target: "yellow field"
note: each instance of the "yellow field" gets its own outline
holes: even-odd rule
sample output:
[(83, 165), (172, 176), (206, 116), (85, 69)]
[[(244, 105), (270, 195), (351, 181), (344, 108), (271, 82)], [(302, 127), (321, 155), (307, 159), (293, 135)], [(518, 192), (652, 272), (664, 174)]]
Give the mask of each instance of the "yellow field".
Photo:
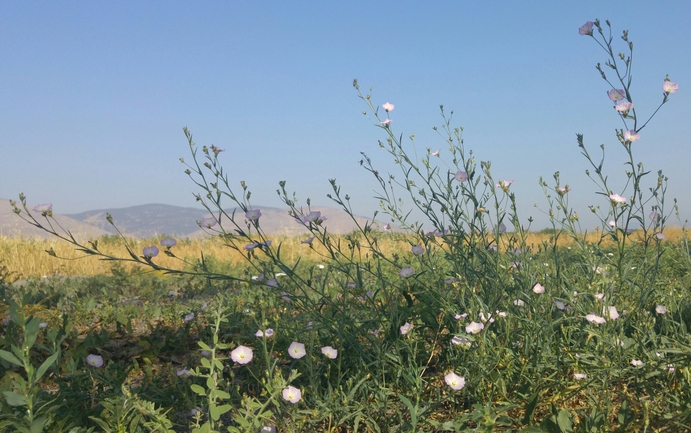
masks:
[[(78, 275), (89, 276), (110, 274), (113, 263), (78, 253), (73, 246), (58, 239), (16, 238), (0, 237), (0, 270), (3, 266), (12, 273), (11, 280), (48, 275)], [(202, 251), (206, 257), (212, 257), (220, 261), (240, 264), (246, 261), (241, 254), (224, 245), (218, 237), (201, 239), (180, 241), (172, 250), (179, 257), (194, 262)], [(272, 239), (274, 247), (281, 244), (281, 256), (285, 262), (292, 263), (299, 258), (311, 260), (316, 262), (327, 261), (323, 254), (325, 250), (314, 241), (315, 249), (299, 242), (305, 237), (291, 237), (281, 236)], [(386, 234), (380, 236), (379, 249), (386, 254), (410, 250), (410, 242), (406, 236), (398, 234)], [(129, 257), (121, 242), (110, 239), (99, 242), (99, 248), (102, 252), (122, 257)], [(143, 240), (127, 239), (134, 252), (140, 254), (144, 247), (156, 245), (162, 250), (159, 244), (160, 239), (147, 239)], [(535, 250), (539, 244), (550, 241), (550, 235), (541, 233), (527, 233), (526, 244)], [(153, 260), (164, 267), (181, 268), (180, 261), (161, 254)], [(674, 227), (665, 230), (665, 235), (670, 242), (686, 236), (685, 229)], [(346, 237), (334, 237), (333, 242), (341, 242), (343, 252), (348, 251)], [(587, 235), (589, 242), (595, 242), (601, 237), (596, 231)], [(572, 241), (563, 233), (559, 239), (559, 245), (567, 245)], [(46, 251), (52, 248), (57, 256), (68, 260), (52, 257)], [(514, 235), (507, 233), (501, 238), (504, 243)], [(640, 234), (634, 232), (630, 237), (635, 240)], [(368, 252), (367, 248), (362, 248), (363, 255)]]

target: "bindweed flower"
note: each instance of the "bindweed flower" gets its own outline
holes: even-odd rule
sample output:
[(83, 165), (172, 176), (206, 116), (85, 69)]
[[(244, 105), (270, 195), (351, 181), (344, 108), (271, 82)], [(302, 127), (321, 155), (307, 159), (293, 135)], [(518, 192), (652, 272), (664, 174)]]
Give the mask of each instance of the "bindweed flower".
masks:
[(445, 279), (444, 282), (444, 283), (448, 285), (448, 284), (452, 284), (456, 282), (456, 279), (452, 277), (452, 278)]
[(246, 219), (250, 220), (251, 221), (258, 221), (259, 219), (262, 215), (260, 210), (258, 209), (249, 209), (245, 214)]
[(665, 235), (661, 232), (658, 232), (653, 235), (656, 239), (661, 240), (665, 240), (667, 239)]
[(514, 305), (519, 307), (523, 307), (525, 304), (525, 302), (523, 300), (519, 299), (515, 299), (513, 302)]
[(574, 373), (573, 376), (575, 380), (583, 380), (587, 379), (587, 374), (581, 373)]
[(567, 184), (565, 187), (557, 187), (556, 190), (558, 194), (562, 196), (564, 195), (572, 190)]
[(163, 247), (170, 248), (176, 245), (177, 243), (177, 241), (175, 239), (171, 238), (166, 238), (162, 240), (161, 239), (160, 243)]
[(457, 320), (461, 320), (467, 317), (468, 315), (468, 313), (465, 313), (461, 314), (455, 314), (454, 318)]
[[(501, 223), (496, 230), (498, 230), (498, 233), (501, 234), (505, 233), (506, 232), (506, 228), (505, 224)], [(496, 246), (495, 247), (496, 249)]]
[(273, 329), (269, 328), (268, 327), (265, 331), (259, 330), (255, 333), (255, 336), (259, 338), (264, 337), (271, 337), (274, 333)]
[(626, 198), (621, 196), (617, 194), (611, 194), (609, 197), (612, 202), (615, 203), (624, 203), (626, 202)]
[(449, 372), (444, 378), (446, 384), (450, 386), (452, 389), (457, 391), (463, 389), (465, 385), (465, 381), (464, 377), (459, 376), (453, 372)]
[(594, 23), (591, 21), (587, 21), (585, 24), (580, 27), (578, 31), (580, 36), (581, 35), (588, 35), (592, 36), (593, 34), (593, 27)]
[(605, 294), (603, 293), (596, 293), (595, 295), (594, 293), (594, 298), (598, 300), (604, 300), (605, 296)]
[(191, 374), (190, 370), (186, 368), (184, 368), (182, 369), (177, 371), (176, 373), (178, 377), (189, 377)]
[(649, 214), (649, 218), (652, 222), (656, 223), (659, 221), (660, 215), (658, 212), (654, 211), (653, 211)]
[(369, 334), (373, 335), (377, 335), (383, 330), (379, 329), (374, 329), (376, 330), (371, 330), (370, 329)]
[(293, 358), (294, 359), (299, 359), (305, 356), (306, 354), (305, 348), (304, 344), (300, 343), (293, 341), (295, 342), (292, 342), (288, 349), (289, 356)]
[(301, 390), (292, 386), (289, 386), (282, 391), (282, 395), (283, 399), (289, 402), (294, 404), (298, 403), (301, 399), (302, 395)]
[(191, 312), (184, 316), (183, 321), (185, 323), (186, 323), (194, 319), (195, 315), (193, 312)]
[(387, 113), (394, 110), (395, 107), (394, 104), (392, 104), (388, 102), (387, 102), (382, 105), (382, 107)]
[(201, 414), (202, 408), (198, 406), (190, 410), (190, 416), (195, 417), (199, 414)]
[(320, 224), (327, 219), (326, 217), (322, 217), (320, 211), (313, 211), (308, 214), (302, 217), (302, 219), (303, 223), (307, 224), (312, 223), (316, 224)]
[(667, 313), (667, 309), (666, 306), (662, 305), (657, 305), (655, 309), (656, 313), (662, 315), (666, 314)]
[(668, 81), (670, 80), (665, 80), (662, 87), (664, 92), (668, 94), (674, 93), (678, 91), (678, 84), (674, 82)]
[(545, 287), (538, 283), (533, 287), (532, 291), (536, 294), (541, 294), (545, 292)]
[(316, 237), (310, 237), (306, 239), (301, 241), (301, 245), (302, 244), (312, 245), (312, 243), (315, 238)]
[(39, 328), (42, 329), (46, 328), (49, 325), (45, 322), (41, 322), (40, 324), (39, 322)]
[(201, 352), (200, 352), (203, 357), (208, 358), (211, 354), (211, 352), (206, 350), (201, 350)]
[(99, 355), (93, 354), (91, 354), (86, 357), (86, 363), (89, 365), (93, 367), (98, 368), (102, 367), (104, 362), (102, 357)]
[(465, 327), (465, 329), (466, 333), (471, 334), (477, 334), (483, 330), (484, 328), (484, 324), (482, 323), (471, 322), (470, 324)]
[(399, 273), (400, 276), (404, 278), (408, 278), (412, 276), (414, 273), (414, 272), (413, 268), (409, 267), (405, 268), (403, 268)]
[(673, 374), (675, 371), (675, 369), (674, 364), (668, 364), (667, 367), (668, 368), (668, 372), (669, 374)]
[(565, 310), (566, 306), (565, 306), (564, 302), (556, 299), (554, 300), (556, 308), (560, 310)]
[(387, 119), (379, 123), (383, 126), (388, 127), (388, 126), (392, 121), (391, 119)]
[(274, 278), (273, 278), (266, 281), (265, 285), (270, 288), (278, 288), (278, 281)]
[(400, 327), (400, 332), (402, 335), (406, 335), (413, 329), (413, 325), (411, 323), (407, 322), (405, 324)]
[(259, 243), (253, 242), (254, 243), (250, 243), (244, 246), (243, 249), (246, 251), (250, 251), (258, 247), (259, 245)]
[(612, 90), (608, 91), (608, 96), (611, 101), (615, 102), (626, 99), (626, 95), (624, 89), (610, 89)]
[(253, 358), (253, 353), (252, 349), (241, 345), (234, 349), (231, 353), (231, 359), (236, 363), (244, 365), (250, 362)]
[(493, 317), (492, 319), (492, 314), (490, 313), (489, 312), (487, 318), (483, 312), (479, 313), (479, 317), (483, 323), (487, 323), (489, 320), (489, 323), (493, 323), (495, 321)]
[(624, 132), (623, 136), (626, 141), (628, 142), (632, 142), (636, 141), (640, 139), (640, 135), (635, 131), (633, 130), (629, 130), (625, 132)]
[(638, 368), (639, 367), (643, 366), (645, 364), (640, 360), (636, 359), (632, 359), (631, 363), (633, 366)]
[(625, 115), (631, 110), (634, 108), (634, 104), (630, 102), (626, 101), (622, 101), (614, 107), (616, 111), (617, 111)]
[(440, 153), (440, 149), (436, 151), (430, 153), (431, 156), (435, 156), (438, 157)]
[(276, 433), (276, 427), (272, 425), (268, 426), (264, 426), (260, 431), (260, 433)]
[(382, 226), (382, 230), (386, 232), (387, 231), (391, 230), (391, 226), (390, 223), (387, 223)]
[(412, 246), (411, 250), (413, 254), (417, 256), (423, 254), (425, 250), (423, 246), (419, 245), (414, 245), (416, 246)]
[(214, 227), (217, 223), (216, 219), (212, 217), (206, 217), (197, 223), (201, 226), (201, 227), (209, 229), (209, 228)]
[(603, 324), (607, 321), (602, 317), (598, 316), (594, 314), (589, 314), (585, 317), (590, 323), (598, 325)]
[(157, 247), (155, 246), (149, 246), (151, 247), (147, 247), (143, 248), (143, 255), (144, 257), (149, 259), (154, 257), (158, 255), (159, 251)]
[(337, 350), (330, 346), (326, 346), (321, 348), (321, 351), (327, 358), (332, 359), (336, 359), (338, 354)]
[(616, 320), (620, 317), (619, 316), (618, 312), (615, 306), (609, 306), (608, 309), (608, 315), (611, 321), (612, 320)]
[(33, 210), (40, 213), (44, 216), (49, 215), (47, 214), (52, 213), (52, 203), (47, 203), (45, 204), (41, 204), (34, 206)]
[(466, 348), (470, 348), (471, 344), (470, 340), (467, 338), (459, 336), (455, 336), (451, 339), (451, 343), (456, 346), (462, 346)]
[(454, 176), (455, 180), (456, 180), (461, 183), (466, 182), (468, 179), (468, 173), (464, 171), (460, 171), (460, 169)]

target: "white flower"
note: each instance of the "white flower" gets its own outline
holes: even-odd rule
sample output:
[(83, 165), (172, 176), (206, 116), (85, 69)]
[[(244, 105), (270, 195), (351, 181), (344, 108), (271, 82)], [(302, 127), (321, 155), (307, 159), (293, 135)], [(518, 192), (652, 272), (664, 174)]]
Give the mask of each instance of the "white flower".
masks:
[(481, 323), (471, 322), (470, 324), (465, 327), (465, 329), (466, 333), (471, 334), (477, 334), (483, 330), (485, 326)]
[(581, 373), (574, 373), (573, 375), (575, 380), (583, 380), (587, 379), (587, 374)]
[(538, 283), (532, 288), (533, 292), (537, 294), (541, 294), (545, 292), (545, 287)]
[(447, 384), (448, 385), (454, 390), (461, 390), (465, 385), (465, 381), (464, 377), (459, 376), (453, 372), (451, 372), (446, 375), (444, 379)]
[(326, 346), (321, 348), (321, 352), (329, 359), (333, 359), (337, 358), (338, 352), (337, 350), (330, 346)]
[(631, 362), (631, 364), (635, 367), (639, 367), (643, 366), (644, 363), (640, 360), (636, 359), (633, 359)]
[(655, 309), (656, 313), (663, 315), (666, 314), (667, 310), (666, 306), (662, 305), (657, 305)]
[(522, 307), (526, 304), (525, 303), (523, 300), (519, 299), (515, 299), (513, 302), (514, 305), (517, 306)]
[(602, 317), (598, 316), (594, 314), (587, 314), (585, 318), (591, 323), (599, 325), (599, 324), (603, 324), (607, 321)]
[(405, 324), (400, 327), (400, 332), (402, 335), (406, 335), (407, 334), (413, 329), (413, 325), (411, 323), (407, 322)]

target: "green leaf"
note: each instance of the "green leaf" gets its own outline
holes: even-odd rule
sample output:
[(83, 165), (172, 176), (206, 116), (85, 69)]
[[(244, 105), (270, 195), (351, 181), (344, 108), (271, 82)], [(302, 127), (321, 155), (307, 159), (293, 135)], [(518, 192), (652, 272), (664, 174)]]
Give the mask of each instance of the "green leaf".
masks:
[(206, 358), (201, 358), (200, 363), (201, 361), (202, 367), (209, 369), (210, 369), (211, 365), (209, 360)]
[(220, 406), (217, 407), (217, 411), (222, 415), (226, 413), (232, 409), (232, 406), (228, 404)]
[(202, 349), (211, 352), (212, 349), (206, 344), (204, 342), (200, 341), (199, 340), (198, 344), (201, 348)]
[(0, 358), (2, 358), (9, 362), (21, 367), (23, 367), (23, 363), (14, 355), (11, 353), (4, 350), (0, 350)]
[(27, 400), (26, 397), (15, 392), (11, 391), (4, 391), (3, 393), (8, 405), (13, 406), (23, 406), (27, 404)]
[(570, 419), (570, 415), (568, 411), (564, 409), (559, 411), (557, 418), (557, 423), (559, 427), (562, 432), (573, 432), (572, 423)]
[(190, 384), (190, 389), (197, 394), (201, 396), (205, 396), (206, 394), (206, 390), (202, 387), (201, 386), (196, 384), (192, 384), (191, 386)]
[(35, 379), (36, 382), (40, 381), (41, 377), (44, 375), (47, 370), (57, 359), (59, 355), (59, 352), (55, 352), (55, 353), (45, 360), (43, 364), (41, 365), (37, 371)]
[(221, 414), (218, 407), (214, 404), (212, 402), (209, 406), (210, 415), (213, 420), (216, 421), (219, 419)]

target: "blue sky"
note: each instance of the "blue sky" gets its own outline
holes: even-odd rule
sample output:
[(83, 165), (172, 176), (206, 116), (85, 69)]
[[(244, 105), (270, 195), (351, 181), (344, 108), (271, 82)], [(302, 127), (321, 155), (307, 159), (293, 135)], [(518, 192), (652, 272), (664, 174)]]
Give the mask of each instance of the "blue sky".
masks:
[(415, 132), (417, 150), (445, 148), (431, 127), (440, 125), (439, 104), (454, 112), (454, 125), (465, 127), (465, 144), (481, 160), (492, 160), (492, 172), (497, 179), (513, 179), (522, 221), (533, 215), (541, 227), (546, 219), (533, 206), (546, 204), (537, 180), (558, 171), (572, 187), (572, 204), (584, 215), (589, 204), (604, 204), (583, 172), (587, 166), (576, 145), (575, 133), (582, 133), (593, 152), (602, 142), (608, 147), (605, 169), (612, 179), (623, 179), (624, 154), (613, 132), (622, 125), (605, 94), (608, 88), (593, 66), (607, 58), (591, 38), (578, 36), (578, 26), (596, 18), (611, 20), (616, 39), (625, 28), (634, 44), (633, 96), (639, 116), (646, 118), (658, 105), (665, 73), (681, 87), (635, 142), (636, 157), (655, 173), (660, 168), (669, 176), (669, 196), (678, 198), (684, 219), (690, 216), (691, 104), (688, 95), (691, 79), (691, 1), (612, 1), (608, 2), (500, 1), (197, 2), (0, 2), (0, 161), (0, 198), (16, 198), (19, 191), (27, 194), (30, 204), (52, 202), (58, 214), (150, 203), (194, 206), (194, 188), (178, 158), (190, 156), (181, 127), (188, 126), (199, 146), (214, 144), (228, 150), (220, 156), (234, 186), (246, 180), (255, 205), (280, 206), (275, 190), (282, 179), (301, 199), (328, 206), (329, 179), (334, 177), (351, 196), (356, 213), (368, 216), (376, 208), (374, 180), (358, 165), (361, 150), (370, 155), (382, 172), (395, 170), (390, 157), (376, 145), (384, 134), (361, 114), (365, 106), (351, 86), (355, 77), (365, 89), (373, 87), (373, 101), (395, 103), (393, 130), (406, 137)]

